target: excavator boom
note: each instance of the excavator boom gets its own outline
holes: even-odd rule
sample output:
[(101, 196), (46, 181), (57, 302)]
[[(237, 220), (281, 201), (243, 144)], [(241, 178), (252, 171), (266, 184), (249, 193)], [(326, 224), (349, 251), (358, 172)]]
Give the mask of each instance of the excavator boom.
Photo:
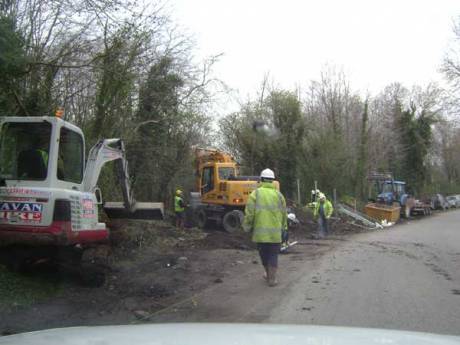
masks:
[(87, 165), (83, 182), (85, 191), (91, 192), (95, 192), (97, 182), (101, 171), (104, 164), (111, 161), (115, 161), (115, 166), (123, 197), (123, 202), (106, 202), (104, 205), (104, 210), (110, 218), (152, 219), (163, 219), (164, 208), (162, 203), (142, 202), (138, 202), (134, 199), (124, 144), (121, 139), (103, 139), (93, 146), (89, 153)]

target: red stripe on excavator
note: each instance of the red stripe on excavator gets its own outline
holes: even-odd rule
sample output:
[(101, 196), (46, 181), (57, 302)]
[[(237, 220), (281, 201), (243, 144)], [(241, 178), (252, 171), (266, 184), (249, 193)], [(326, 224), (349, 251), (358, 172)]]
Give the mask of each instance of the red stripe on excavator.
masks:
[(45, 241), (48, 242), (56, 242), (56, 244), (70, 244), (99, 242), (107, 240), (109, 236), (109, 231), (106, 229), (94, 230), (72, 231), (70, 222), (66, 221), (55, 221), (49, 226), (44, 227), (20, 225), (0, 224), (0, 239), (8, 240), (12, 239), (15, 243), (14, 239), (24, 239), (30, 244), (37, 239), (40, 242), (40, 237), (43, 236)]
[(73, 238), (77, 241), (73, 241), (76, 243), (86, 243), (101, 242), (107, 240), (108, 240), (109, 234), (108, 229), (103, 229), (105, 230), (87, 230), (76, 232), (77, 236)]
[(27, 233), (46, 233), (55, 235), (59, 235), (63, 233), (63, 232), (68, 233), (71, 229), (71, 223), (64, 221), (55, 221), (49, 226), (42, 226), (24, 225), (4, 224), (0, 224), (0, 231), (22, 232)]

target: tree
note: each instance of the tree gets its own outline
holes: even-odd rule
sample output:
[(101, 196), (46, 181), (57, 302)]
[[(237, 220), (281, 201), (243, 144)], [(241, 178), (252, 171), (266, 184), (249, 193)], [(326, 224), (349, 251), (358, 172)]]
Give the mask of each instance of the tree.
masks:
[(205, 116), (188, 107), (184, 107), (182, 102), (184, 94), (189, 94), (188, 90), (184, 88), (187, 83), (185, 77), (176, 70), (173, 58), (165, 56), (151, 67), (146, 81), (141, 88), (139, 98), (139, 107), (134, 118), (137, 124), (136, 134), (130, 146), (130, 158), (135, 168), (135, 180), (137, 195), (141, 198), (147, 200), (166, 200), (171, 194), (171, 190), (175, 187), (170, 184), (182, 169), (186, 169), (192, 177), (191, 146), (202, 142), (202, 138), (209, 132), (209, 119)]
[(432, 143), (432, 130), (431, 125), (436, 122), (435, 116), (424, 111), (417, 115), (417, 110), (415, 105), (411, 105), (410, 109), (403, 111), (399, 120), (398, 124), (402, 134), (401, 141), (403, 145), (405, 158), (403, 162), (401, 175), (415, 191), (421, 192), (427, 181), (427, 176), (428, 172), (426, 164), (426, 158)]
[(361, 121), (364, 105), (359, 95), (352, 91), (344, 73), (332, 66), (326, 66), (319, 81), (312, 81), (304, 100), (305, 122), (309, 124), (303, 152), (304, 161), (309, 163), (304, 164), (302, 176), (303, 184), (313, 187), (316, 180), (321, 190), (331, 194), (334, 188), (345, 194), (350, 193), (355, 193), (357, 184), (361, 184), (356, 177), (360, 146), (361, 130)]
[[(193, 42), (176, 28), (158, 2), (147, 3), (142, 7), (127, 0), (75, 0), (10, 0), (0, 3), (0, 71), (4, 77), (0, 82), (0, 115), (52, 115), (57, 106), (64, 106), (66, 119), (80, 126), (85, 133), (88, 148), (100, 138), (116, 136), (125, 140), (131, 162), (131, 172), (136, 176), (138, 199), (167, 201), (177, 176), (193, 176), (190, 151), (190, 145), (205, 142), (209, 136), (209, 117), (205, 115), (213, 96), (211, 89), (215, 80), (211, 78), (212, 67), (219, 57), (212, 57), (198, 64), (192, 60)], [(117, 195), (113, 187), (113, 171), (105, 168), (99, 182), (107, 199)]]
[(97, 138), (118, 135), (118, 136), (125, 132), (127, 122), (132, 119), (132, 107), (131, 100), (135, 89), (134, 80), (136, 76), (134, 70), (136, 60), (141, 54), (142, 48), (146, 35), (141, 32), (136, 32), (136, 28), (131, 25), (127, 25), (111, 35), (104, 37), (104, 50), (95, 61), (95, 67), (96, 77), (98, 80), (95, 101), (95, 106), (93, 130), (92, 137)]
[(460, 91), (460, 17), (458, 17), (457, 22), (453, 25), (454, 41), (449, 50), (446, 54), (442, 65), (441, 70), (444, 74), (451, 87), (451, 92), (450, 94), (452, 103), (454, 103), (457, 109), (460, 104), (460, 99), (458, 96), (458, 91)]
[(14, 19), (7, 16), (0, 15), (0, 73), (2, 76), (0, 83), (0, 116), (16, 115), (25, 112), (24, 106), (21, 101), (20, 94), (20, 81), (26, 72), (26, 59), (24, 47), (24, 41), (20, 33), (15, 26)]
[(365, 193), (366, 187), (365, 183), (366, 179), (366, 174), (368, 171), (368, 147), (369, 143), (368, 130), (368, 126), (369, 116), (368, 111), (369, 107), (368, 103), (368, 99), (366, 99), (363, 110), (362, 117), (359, 149), (356, 167), (356, 180), (355, 184), (356, 188), (356, 194), (359, 199), (364, 199), (366, 195)]
[[(298, 176), (301, 157), (300, 155), (304, 131), (304, 125), (302, 117), (301, 104), (295, 93), (289, 91), (273, 89), (268, 91), (268, 95), (255, 101), (251, 101), (243, 106), (240, 112), (228, 115), (220, 121), (220, 131), (224, 139), (224, 145), (240, 162), (245, 167), (247, 172), (253, 175), (266, 168), (270, 168), (274, 170), (280, 182), (281, 190), (290, 198), (294, 197), (296, 188), (295, 183)], [(262, 130), (258, 128), (257, 123), (261, 124)]]
[(276, 159), (274, 167), (278, 172), (281, 185), (283, 190), (287, 196), (294, 199), (296, 187), (296, 181), (299, 175), (298, 169), (300, 161), (300, 149), (303, 138), (304, 130), (304, 126), (302, 118), (301, 104), (296, 95), (290, 92), (284, 91), (271, 91), (267, 100), (267, 105), (275, 128), (279, 134), (272, 143)]

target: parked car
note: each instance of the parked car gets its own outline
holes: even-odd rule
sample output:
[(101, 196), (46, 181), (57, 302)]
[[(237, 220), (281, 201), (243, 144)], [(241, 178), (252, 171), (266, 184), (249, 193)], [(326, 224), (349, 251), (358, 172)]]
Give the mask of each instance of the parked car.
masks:
[(431, 208), (435, 210), (447, 210), (450, 206), (448, 202), (445, 197), (441, 194), (437, 193), (439, 194), (435, 194), (431, 199)]
[(455, 208), (460, 207), (460, 195), (450, 195), (452, 196), (447, 196), (446, 199), (452, 209), (452, 207)]

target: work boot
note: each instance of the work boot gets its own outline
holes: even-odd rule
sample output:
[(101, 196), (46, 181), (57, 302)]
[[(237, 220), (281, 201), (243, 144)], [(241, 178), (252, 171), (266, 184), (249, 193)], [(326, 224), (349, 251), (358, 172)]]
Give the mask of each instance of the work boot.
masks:
[(277, 267), (268, 266), (268, 285), (271, 287), (273, 287), (277, 285), (278, 283), (277, 278), (276, 280)]

